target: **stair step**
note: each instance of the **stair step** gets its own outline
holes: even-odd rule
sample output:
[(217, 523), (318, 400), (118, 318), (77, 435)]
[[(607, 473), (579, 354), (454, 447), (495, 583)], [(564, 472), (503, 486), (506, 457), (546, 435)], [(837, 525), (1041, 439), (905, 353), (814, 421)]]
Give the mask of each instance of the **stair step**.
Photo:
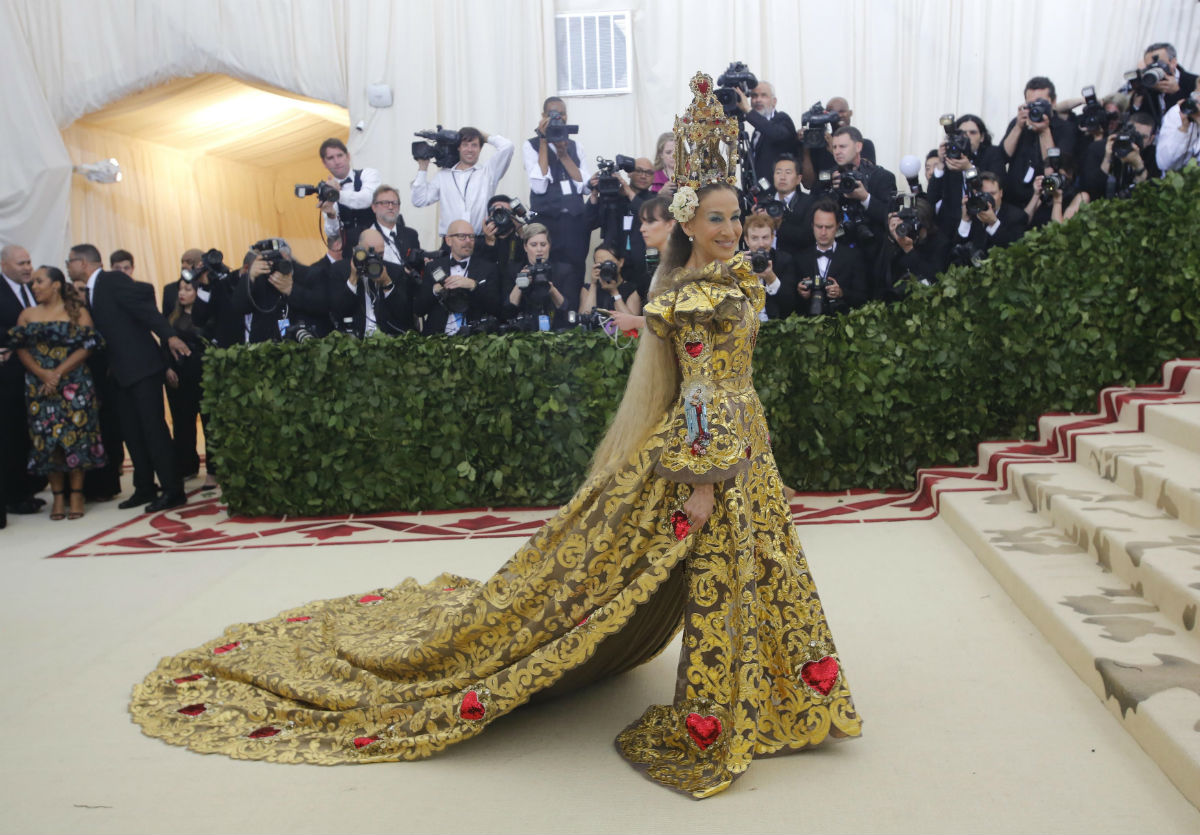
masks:
[(1022, 610), (1191, 802), (1200, 805), (1200, 645), (1118, 577), (1107, 573), (1067, 536), (1005, 492), (945, 492), (940, 497), (942, 516), (968, 545)]
[[(1192, 635), (1200, 646), (1200, 632), (1195, 630), (1200, 606), (1200, 532), (1128, 493), (1118, 489), (1095, 473), (1069, 463), (1016, 464), (1009, 468), (1011, 501), (1037, 514), (1108, 571), (1139, 591), (1143, 598), (1154, 605), (1182, 632)], [(1004, 503), (997, 497), (994, 504)]]
[[(1200, 402), (1173, 402), (1168, 404), (1147, 407), (1145, 414), (1145, 431), (1178, 447), (1200, 455)], [(1188, 378), (1196, 377), (1200, 389), (1200, 372), (1196, 372)]]
[(1098, 433), (1078, 435), (1075, 439), (1076, 449), (1076, 465), (1090, 470), (1172, 516), (1195, 528), (1200, 528), (1200, 455), (1156, 436), (1145, 433)]

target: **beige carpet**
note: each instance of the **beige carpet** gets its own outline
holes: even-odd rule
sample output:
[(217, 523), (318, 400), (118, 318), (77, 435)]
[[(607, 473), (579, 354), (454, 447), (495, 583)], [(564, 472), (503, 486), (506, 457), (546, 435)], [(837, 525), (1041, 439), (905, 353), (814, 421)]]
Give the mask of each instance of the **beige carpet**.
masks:
[(725, 794), (699, 803), (654, 786), (625, 765), (612, 748), (611, 738), (649, 703), (671, 698), (675, 649), (624, 677), (556, 702), (519, 711), (477, 738), (426, 762), (331, 768), (244, 762), (199, 755), (142, 736), (124, 713), (129, 690), (162, 656), (214, 637), (227, 623), (262, 618), (297, 603), (451, 571), (482, 577), (501, 563), (518, 541), (510, 538), (178, 552), (77, 559), (45, 559), (131, 517), (108, 503), (76, 523), (17, 516), (0, 535), (0, 615), (4, 638), (0, 658), (7, 686), (0, 716), (0, 829), (4, 832), (910, 832), (1200, 832), (1200, 816), (1013, 604), (959, 538), (940, 520), (854, 525), (809, 525), (800, 529), (865, 723), (864, 738), (823, 750), (759, 762)]

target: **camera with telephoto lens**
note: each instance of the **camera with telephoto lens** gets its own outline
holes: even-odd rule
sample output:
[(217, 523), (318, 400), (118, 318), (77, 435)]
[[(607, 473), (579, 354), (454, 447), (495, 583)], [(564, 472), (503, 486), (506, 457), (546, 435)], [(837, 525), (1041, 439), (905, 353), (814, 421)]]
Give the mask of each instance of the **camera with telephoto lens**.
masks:
[(411, 276), (420, 276), (424, 271), (427, 261), (435, 259), (441, 256), (441, 251), (425, 251), (418, 248), (409, 248), (401, 254), (402, 268), (408, 272)]
[(738, 105), (737, 89), (748, 97), (758, 85), (758, 80), (744, 62), (736, 61), (731, 63), (725, 71), (717, 79), (717, 87), (714, 94), (723, 107), (726, 116), (744, 117)]
[(439, 124), (435, 130), (415, 131), (414, 135), (429, 141), (418, 141), (412, 143), (412, 154), (415, 161), (432, 160), (436, 166), (443, 169), (452, 168), (459, 162), (458, 146), (461, 141), (461, 134), (457, 131), (445, 129)]
[(761, 274), (767, 270), (771, 260), (771, 254), (770, 250), (764, 249), (757, 249), (750, 253), (750, 259), (752, 271), (757, 274)]
[(555, 110), (550, 112), (544, 134), (547, 141), (552, 144), (568, 141), (570, 135), (577, 134), (579, 129), (577, 125), (571, 125), (566, 123), (564, 118), (560, 112)]
[(311, 195), (316, 194), (319, 202), (326, 203), (336, 203), (340, 197), (340, 193), (338, 189), (323, 181), (316, 184), (296, 184), (294, 188), (294, 193), (297, 198), (303, 198)]
[(270, 238), (258, 241), (251, 246), (251, 250), (269, 264), (271, 272), (276, 272), (282, 275), (290, 275), (293, 270), (293, 264), (283, 251), (285, 244), (281, 239)]
[(581, 330), (590, 331), (604, 330), (606, 325), (612, 318), (598, 309), (595, 308), (588, 313), (578, 314), (573, 317), (573, 322), (569, 314), (568, 321)]
[(510, 207), (505, 207), (498, 204), (494, 205), (490, 211), (487, 220), (495, 226), (497, 237), (505, 237), (512, 234), (520, 226), (526, 225), (529, 221), (527, 211), (518, 199), (514, 198), (510, 201)]
[(1168, 63), (1155, 54), (1155, 60), (1142, 69), (1126, 73), (1126, 78), (1134, 82), (1145, 90), (1149, 90), (1153, 88), (1160, 82), (1173, 75)]
[(442, 287), (442, 292), (437, 294), (438, 300), (442, 307), (452, 314), (464, 314), (470, 306), (471, 291), (462, 287), (450, 289), (445, 289), (445, 282), (451, 275), (441, 266), (433, 268), (431, 276), (435, 284)]
[(1062, 152), (1056, 146), (1046, 150), (1046, 164), (1054, 169), (1052, 173), (1043, 176), (1040, 193), (1043, 200), (1052, 200), (1055, 194), (1062, 191), (1066, 183), (1066, 178), (1059, 170), (1059, 163)]
[(840, 115), (835, 111), (827, 110), (822, 103), (818, 101), (809, 110), (802, 114), (801, 118), (803, 133), (803, 145), (811, 150), (816, 149), (826, 148), (826, 134), (836, 130), (840, 124)]
[(535, 313), (516, 314), (506, 321), (501, 323), (498, 328), (497, 333), (504, 334), (508, 333), (537, 332), (541, 330), (541, 324), (540, 322), (541, 314)]
[(753, 209), (762, 209), (769, 217), (778, 218), (783, 216), (785, 209), (783, 202), (773, 197), (774, 191), (766, 178), (760, 178), (757, 184), (750, 192), (750, 204)]
[(229, 276), (231, 270), (223, 261), (223, 253), (214, 247), (203, 254), (200, 265), (196, 270), (182, 269), (180, 278), (187, 283), (196, 283), (203, 275), (208, 274), (210, 280), (220, 280)]
[(495, 334), (501, 332), (502, 325), (500, 321), (497, 317), (490, 315), (486, 315), (479, 317), (475, 322), (464, 322), (460, 327), (457, 333), (458, 336), (468, 336), (478, 334)]
[(947, 137), (945, 155), (947, 159), (973, 159), (974, 155), (971, 146), (970, 140), (966, 133), (955, 127), (955, 116), (952, 112), (941, 116), (939, 121)]
[(372, 279), (379, 279), (384, 273), (386, 268), (382, 254), (371, 250), (364, 246), (360, 245), (354, 248), (352, 255), (352, 260), (356, 270), (360, 275), (364, 275)]
[(596, 187), (598, 199), (604, 201), (617, 201), (621, 195), (622, 183), (616, 175), (617, 169), (631, 174), (636, 168), (635, 159), (629, 156), (617, 154), (614, 160), (608, 160), (602, 157), (597, 157), (597, 172), (599, 176)]
[(1027, 118), (1030, 123), (1040, 124), (1049, 120), (1053, 111), (1053, 104), (1047, 99), (1043, 98), (1039, 98), (1031, 102), (1027, 106)]
[(283, 331), (282, 338), (286, 341), (291, 341), (301, 343), (314, 339), (316, 336), (305, 323), (298, 322), (292, 324)]
[(828, 280), (819, 275), (802, 279), (797, 286), (812, 293), (808, 301), (808, 316), (821, 316), (830, 311), (830, 302), (827, 297)]
[(522, 309), (535, 311), (540, 314), (548, 314), (552, 312), (554, 307), (550, 292), (552, 285), (551, 281), (552, 265), (540, 258), (518, 274), (515, 280), (515, 286), (522, 290)]
[(1142, 136), (1131, 123), (1126, 123), (1120, 127), (1114, 135), (1112, 154), (1115, 159), (1122, 159), (1136, 149), (1140, 151), (1142, 144)]
[(1082, 88), (1081, 93), (1084, 99), (1084, 107), (1080, 114), (1078, 121), (1079, 128), (1084, 131), (1090, 131), (1104, 128), (1108, 124), (1109, 116), (1103, 105), (1096, 96), (1094, 85)]
[(899, 221), (895, 230), (896, 236), (907, 238), (915, 242), (918, 238), (922, 225), (916, 207), (915, 200), (912, 194), (897, 194), (897, 217)]
[(966, 200), (965, 207), (969, 217), (975, 218), (982, 212), (991, 209), (995, 210), (995, 200), (991, 194), (982, 190), (982, 180), (977, 169), (973, 167), (964, 172), (964, 182), (966, 189)]

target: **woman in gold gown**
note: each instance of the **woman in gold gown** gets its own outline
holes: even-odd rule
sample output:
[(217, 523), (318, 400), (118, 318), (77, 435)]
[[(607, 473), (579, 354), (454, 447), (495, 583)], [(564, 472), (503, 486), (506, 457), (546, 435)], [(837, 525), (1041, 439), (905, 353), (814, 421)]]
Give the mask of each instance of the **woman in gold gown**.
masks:
[(736, 190), (736, 121), (731, 132), (708, 77), (698, 73), (691, 85), (695, 98), (684, 119), (677, 119), (676, 228), (644, 313), (645, 326), (623, 400), (579, 492), (494, 575), (482, 582), (445, 574), (424, 586), (411, 579), (389, 589), (307, 604), (263, 622), (231, 626), (220, 639), (164, 660), (134, 691), (130, 712), (145, 733), (195, 750), (246, 759), (333, 764), (420, 759), (481, 732), (488, 724), (532, 699), (558, 694), (629, 669), (660, 653), (682, 627), (682, 649), (672, 704), (652, 706), (615, 739), (619, 752), (651, 779), (699, 798), (720, 792), (757, 757), (794, 751), (860, 733), (860, 723), (783, 493), (761, 404), (751, 382), (751, 356), (764, 299), (764, 288), (737, 250), (742, 228)]

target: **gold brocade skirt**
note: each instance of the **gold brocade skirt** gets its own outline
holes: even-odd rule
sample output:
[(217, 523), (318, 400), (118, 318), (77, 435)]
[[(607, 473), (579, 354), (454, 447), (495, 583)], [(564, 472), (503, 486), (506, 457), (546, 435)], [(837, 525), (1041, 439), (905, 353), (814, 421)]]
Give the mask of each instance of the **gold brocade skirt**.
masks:
[(702, 530), (692, 531), (675, 515), (691, 489), (654, 475), (666, 424), (628, 466), (609, 478), (590, 481), (494, 575), (483, 583), (446, 574), (423, 586), (410, 578), (394, 588), (310, 603), (255, 624), (236, 624), (208, 644), (165, 659), (133, 691), (130, 712), (145, 734), (200, 751), (239, 758), (324, 765), (421, 759), (482, 731), (489, 723), (526, 702), (623, 672), (659, 653), (683, 626), (683, 645), (673, 704), (652, 707), (617, 737), (618, 751), (652, 779), (700, 798), (726, 788), (754, 757), (809, 747), (832, 737), (857, 736), (861, 728), (768, 448), (756, 449), (745, 472), (717, 487), (714, 513)]

